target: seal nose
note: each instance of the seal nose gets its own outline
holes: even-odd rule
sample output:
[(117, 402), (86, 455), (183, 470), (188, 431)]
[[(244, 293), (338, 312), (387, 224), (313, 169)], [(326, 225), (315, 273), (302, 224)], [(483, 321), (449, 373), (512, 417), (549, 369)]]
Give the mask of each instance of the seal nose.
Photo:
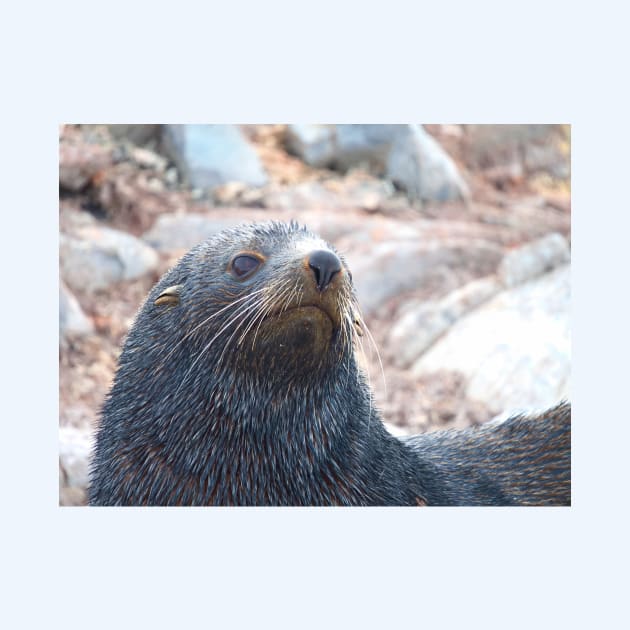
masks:
[(310, 253), (308, 260), (308, 265), (313, 270), (318, 290), (322, 292), (329, 286), (335, 274), (341, 271), (341, 262), (337, 256), (332, 252), (327, 250), (317, 250)]

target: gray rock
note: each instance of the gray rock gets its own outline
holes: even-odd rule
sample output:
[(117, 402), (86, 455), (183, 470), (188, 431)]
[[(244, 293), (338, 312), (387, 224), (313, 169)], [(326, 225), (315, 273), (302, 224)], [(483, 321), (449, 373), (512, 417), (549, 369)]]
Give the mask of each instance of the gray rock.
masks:
[(140, 277), (155, 270), (158, 264), (158, 255), (152, 248), (133, 236), (123, 232), (104, 227), (86, 227), (75, 230), (73, 235), (60, 234), (60, 266), (62, 278), (72, 290), (93, 292), (121, 281)]
[(59, 427), (59, 463), (62, 476), (62, 485), (67, 487), (84, 488), (88, 485), (89, 458), (93, 442), (92, 428), (80, 428), (68, 426)]
[(405, 190), (410, 198), (427, 201), (444, 201), (469, 198), (470, 193), (454, 162), (434, 139), (419, 126), (407, 125), (407, 133), (398, 135), (388, 155), (386, 167), (387, 177)]
[(125, 140), (133, 144), (141, 146), (151, 143), (155, 144), (159, 142), (162, 126), (157, 124), (151, 125), (141, 125), (113, 124), (107, 126), (110, 133), (113, 138), (118, 141)]
[(372, 314), (387, 300), (404, 292), (421, 288), (425, 282), (440, 281), (452, 274), (453, 269), (473, 268), (482, 276), (494, 273), (502, 255), (502, 248), (492, 243), (475, 239), (443, 239), (430, 242), (418, 243), (414, 241), (391, 241), (382, 243), (348, 253), (347, 257), (352, 268), (361, 307), (364, 315)]
[(346, 124), (348, 125), (335, 125), (335, 152), (334, 161), (337, 166), (347, 169), (355, 165), (366, 162), (382, 170), (386, 162), (389, 151), (398, 138), (409, 134), (408, 125)]
[(59, 150), (59, 186), (70, 191), (77, 192), (86, 187), (94, 175), (112, 165), (112, 154), (110, 149), (97, 144), (92, 144), (81, 142), (61, 142)]
[(405, 125), (338, 124), (340, 125), (289, 125), (287, 132), (287, 144), (289, 149), (309, 165), (317, 167), (334, 166), (341, 170), (347, 170), (361, 163), (366, 163), (383, 172), (388, 151), (399, 134), (406, 134)]
[(159, 251), (165, 252), (188, 249), (223, 230), (243, 223), (244, 219), (217, 219), (198, 214), (186, 214), (184, 215), (161, 215), (150, 230), (142, 236), (145, 242)]
[(60, 281), (59, 306), (59, 316), (60, 336), (71, 334), (83, 335), (93, 332), (94, 328), (92, 321), (85, 315), (76, 298), (69, 290), (62, 281)]
[(454, 291), (441, 300), (413, 302), (407, 304), (398, 320), (393, 324), (388, 337), (388, 347), (396, 365), (405, 368), (410, 365), (459, 319), (465, 314), (495, 295), (502, 289), (496, 277), (491, 276), (473, 281)]
[(335, 154), (335, 133), (333, 125), (289, 125), (287, 131), (287, 146), (290, 151), (300, 157), (303, 161), (312, 166), (317, 167), (321, 167), (326, 166), (332, 162)]
[(366, 163), (405, 190), (411, 199), (443, 201), (459, 198), (468, 198), (469, 192), (466, 184), (460, 175), (455, 164), (435, 140), (418, 125), (296, 125), (290, 126), (288, 133), (289, 147), (309, 164), (320, 167), (332, 165), (343, 171), (357, 165)]
[(498, 274), (501, 281), (506, 287), (513, 287), (530, 280), (550, 270), (567, 263), (570, 259), (570, 250), (566, 239), (558, 233), (552, 233), (507, 253), (499, 265)]
[(570, 375), (570, 331), (569, 318), (570, 296), (570, 268), (566, 265), (532, 281), (501, 293), (479, 308), (462, 318), (413, 365), (412, 371), (416, 376), (447, 370), (461, 372), (467, 380), (466, 394), (469, 398), (484, 402), (495, 414), (507, 409), (549, 407), (565, 396)]
[(233, 181), (238, 181), (254, 186), (263, 186), (267, 181), (267, 177), (255, 151), (248, 143), (238, 127), (231, 125), (166, 125), (163, 132), (164, 147), (190, 185), (196, 188), (209, 189)]

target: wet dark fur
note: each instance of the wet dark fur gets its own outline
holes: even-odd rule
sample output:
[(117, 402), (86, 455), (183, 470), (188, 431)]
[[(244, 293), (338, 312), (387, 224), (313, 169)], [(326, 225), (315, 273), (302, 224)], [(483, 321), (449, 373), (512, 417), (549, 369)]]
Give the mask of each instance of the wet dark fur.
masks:
[[(280, 332), (271, 322), (237, 345), (238, 335), (230, 337), (236, 324), (221, 330), (235, 310), (228, 310), (200, 326), (209, 315), (257, 289), (298, 272), (299, 262), (293, 253), (295, 243), (313, 235), (294, 224), (267, 223), (227, 231), (190, 251), (152, 290), (127, 338), (112, 389), (104, 406), (92, 464), (89, 498), (94, 505), (570, 505), (570, 405), (559, 406), (538, 419), (515, 418), (501, 424), (463, 431), (422, 435), (400, 440), (388, 434), (371, 400), (371, 393), (356, 362), (353, 348), (355, 331), (346, 321), (342, 330), (335, 330), (327, 352), (310, 352), (308, 348), (319, 347), (318, 326), (301, 328), (290, 320)], [(231, 256), (242, 250), (264, 251), (268, 262), (248, 283), (234, 283), (225, 272)], [(355, 295), (347, 275), (339, 281), (340, 309), (349, 321)], [(180, 305), (155, 306), (155, 299), (171, 285), (182, 285)], [(290, 343), (283, 344), (285, 331)]]

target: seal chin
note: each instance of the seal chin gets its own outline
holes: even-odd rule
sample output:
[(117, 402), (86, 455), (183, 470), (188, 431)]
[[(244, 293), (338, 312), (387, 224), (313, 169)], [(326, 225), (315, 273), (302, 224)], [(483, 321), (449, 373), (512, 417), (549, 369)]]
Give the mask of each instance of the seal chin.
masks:
[(273, 318), (273, 324), (276, 328), (280, 341), (293, 342), (294, 347), (304, 345), (315, 349), (321, 346), (322, 350), (326, 350), (335, 330), (335, 324), (330, 313), (317, 305), (302, 305), (278, 314)]
[(257, 371), (263, 371), (268, 377), (284, 374), (296, 374), (315, 369), (324, 364), (328, 364), (335, 331), (335, 327), (331, 315), (318, 306), (300, 305), (267, 317), (262, 324), (254, 342), (256, 355), (259, 366)]
[(313, 321), (315, 324), (320, 321), (325, 322), (322, 318), (327, 319), (333, 331), (338, 329), (341, 324), (340, 317), (338, 313), (323, 301), (322, 303), (305, 303), (300, 304), (276, 311), (270, 315), (270, 318), (276, 320), (281, 325), (283, 321), (289, 321), (302, 319), (306, 321)]
[(314, 304), (310, 305), (305, 305), (297, 306), (287, 310), (286, 313), (294, 315), (299, 318), (307, 320), (319, 321), (323, 318), (327, 318), (334, 329), (336, 327), (335, 316), (324, 307)]

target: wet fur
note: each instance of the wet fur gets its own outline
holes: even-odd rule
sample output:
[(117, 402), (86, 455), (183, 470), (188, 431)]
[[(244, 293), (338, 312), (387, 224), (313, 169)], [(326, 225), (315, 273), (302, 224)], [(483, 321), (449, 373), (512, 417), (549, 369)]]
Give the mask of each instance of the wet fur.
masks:
[[(539, 419), (514, 418), (504, 423), (470, 430), (397, 439), (388, 434), (372, 401), (372, 394), (354, 357), (356, 296), (348, 279), (339, 282), (338, 304), (341, 320), (330, 341), (321, 337), (327, 328), (315, 317), (310, 326), (287, 316), (285, 327), (280, 333), (269, 314), (279, 303), (300, 302), (300, 287), (292, 283), (299, 266), (296, 244), (321, 240), (296, 224), (270, 223), (229, 230), (192, 249), (151, 291), (126, 340), (115, 381), (104, 406), (92, 463), (89, 496), (91, 505), (565, 505), (570, 503), (570, 405), (558, 407)], [(247, 250), (262, 251), (267, 258), (264, 267), (245, 283), (233, 283), (224, 272), (233, 254)], [(178, 306), (155, 306), (156, 299), (169, 286), (182, 285)], [(284, 333), (292, 343), (282, 343)], [(328, 351), (317, 352), (324, 343)]]

